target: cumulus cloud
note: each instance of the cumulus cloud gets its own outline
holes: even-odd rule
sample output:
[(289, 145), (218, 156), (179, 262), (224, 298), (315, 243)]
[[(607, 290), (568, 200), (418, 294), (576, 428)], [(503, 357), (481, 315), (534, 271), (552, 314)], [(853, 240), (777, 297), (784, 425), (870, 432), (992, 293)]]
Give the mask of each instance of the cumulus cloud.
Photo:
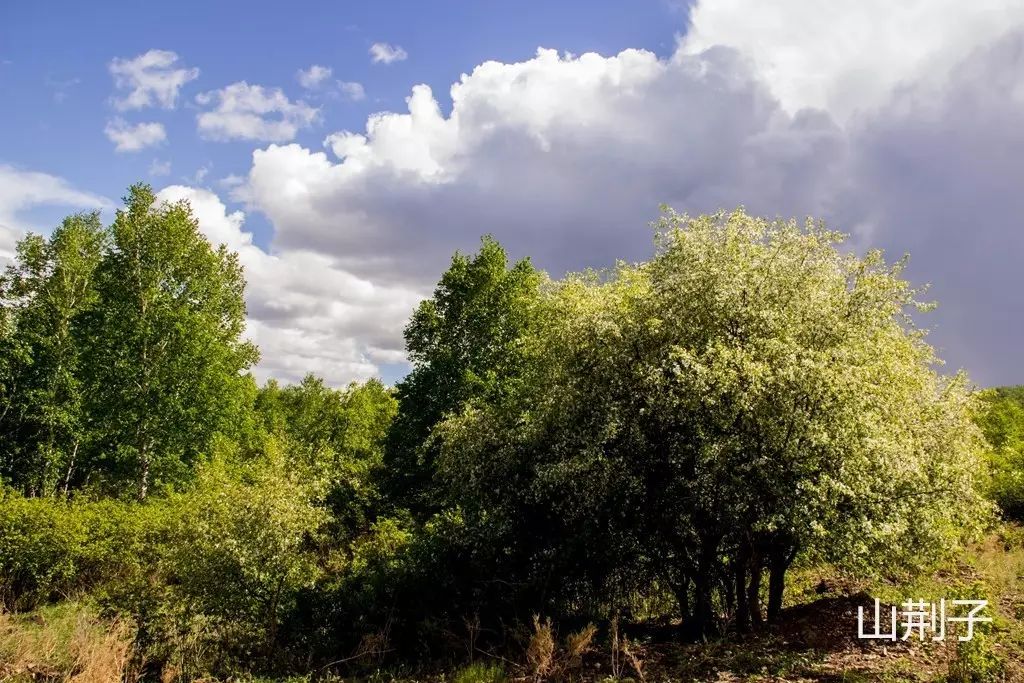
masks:
[(355, 379), (365, 379), (375, 374), (379, 363), (400, 361), (404, 356), (400, 340), (400, 329), (423, 293), (409, 288), (382, 286), (356, 276), (339, 267), (331, 257), (305, 250), (292, 250), (269, 253), (255, 245), (251, 234), (244, 229), (245, 214), (240, 211), (229, 212), (218, 196), (209, 190), (177, 185), (165, 188), (158, 193), (158, 200), (167, 201), (188, 200), (203, 232), (215, 244), (223, 244), (239, 253), (247, 278), (247, 335), (261, 348), (262, 360), (256, 372), (260, 380), (272, 377), (298, 382), (306, 372), (314, 372), (339, 385)]
[(404, 61), (408, 58), (408, 54), (402, 47), (384, 42), (373, 43), (369, 50), (372, 63), (378, 63), (389, 64), (400, 61)]
[(929, 295), (939, 302), (938, 310), (925, 318), (925, 326), (933, 329), (932, 340), (953, 368), (966, 367), (974, 379), (984, 384), (1024, 383), (1020, 341), (1024, 336), (1024, 282), (1020, 264), (1024, 251), (1024, 194), (1020, 190), (1024, 172), (1024, 61), (1024, 28), (1020, 28), (976, 50), (941, 77), (903, 88), (880, 114), (852, 133), (854, 155), (849, 166), (850, 184), (833, 216), (842, 225), (857, 226), (859, 243), (884, 246), (896, 254), (910, 252), (909, 277), (918, 282), (932, 282)]
[(160, 106), (166, 109), (174, 108), (180, 89), (187, 83), (197, 78), (199, 74), (199, 69), (180, 66), (178, 55), (172, 51), (152, 49), (132, 59), (116, 58), (111, 61), (108, 68), (115, 81), (115, 87), (127, 93), (114, 100), (115, 107), (121, 110), (138, 109), (151, 106)]
[(1002, 0), (909, 0), (894, 3), (887, 0), (849, 0), (825, 3), (802, 0), (753, 3), (742, 0), (719, 0), (697, 3), (690, 16), (690, 26), (680, 40), (679, 56), (692, 55), (717, 45), (733, 46), (754, 60), (758, 72), (790, 113), (804, 107), (824, 108), (841, 119), (885, 105), (895, 88), (943, 76), (977, 47), (999, 38), (1009, 29), (1024, 22), (1024, 3)]
[(137, 151), (160, 144), (166, 140), (166, 132), (163, 124), (155, 122), (141, 123), (133, 125), (118, 117), (108, 122), (104, 131), (109, 140), (115, 144), (115, 152), (130, 152)]
[(320, 87), (326, 79), (330, 78), (332, 74), (332, 68), (314, 64), (305, 70), (300, 69), (296, 75), (296, 79), (303, 88), (310, 89), (316, 89)]
[[(827, 180), (844, 152), (842, 135), (826, 114), (785, 115), (733, 50), (717, 50), (675, 64), (638, 49), (607, 58), (591, 54), (571, 59), (546, 49), (522, 64), (482, 64), (452, 88), (453, 110), (445, 116), (428, 86), (417, 86), (408, 100), (408, 113), (374, 114), (363, 133), (343, 131), (327, 136), (323, 153), (291, 144), (254, 151), (253, 164), (241, 195), (273, 222), (275, 249), (328, 255), (340, 270), (378, 286), (408, 292), (428, 292), (454, 249), (474, 250), (482, 233), (492, 232), (517, 256), (532, 255), (540, 265), (555, 272), (592, 265), (610, 265), (615, 257), (644, 258), (652, 249), (648, 221), (656, 216), (659, 201), (695, 209), (737, 204), (735, 187), (753, 209), (794, 211), (806, 205), (819, 209), (816, 185)], [(356, 335), (353, 342), (397, 353), (402, 347), (400, 314), (372, 341)], [(263, 335), (273, 328), (273, 320), (261, 320)], [(409, 315), (411, 304), (397, 309)]]
[(15, 245), (27, 230), (41, 228), (24, 222), (20, 216), (22, 212), (40, 206), (56, 206), (77, 209), (96, 209), (109, 206), (109, 202), (102, 197), (76, 188), (60, 177), (44, 173), (24, 170), (0, 163), (0, 266), (4, 266), (13, 257)]
[(240, 139), (273, 142), (285, 142), (293, 139), (300, 129), (310, 126), (318, 119), (319, 109), (301, 101), (291, 102), (280, 89), (238, 82), (224, 88), (197, 95), (196, 102), (200, 105), (213, 107), (197, 115), (199, 134), (206, 139), (221, 141)]
[[(1014, 346), (1024, 333), (1020, 277), (1013, 261), (1023, 252), (1019, 179), (1023, 177), (1024, 63), (1024, 5), (986, 0), (973, 4), (916, 0), (896, 6), (858, 2), (829, 3), (828, 13), (812, 2), (751, 5), (726, 0), (698, 4), (675, 52), (664, 59), (644, 50), (571, 56), (544, 49), (522, 63), (481, 63), (451, 87), (451, 110), (444, 111), (428, 85), (413, 87), (405, 111), (373, 114), (362, 131), (340, 130), (325, 137), (323, 150), (276, 144), (255, 151), (247, 179), (231, 193), (271, 219), (278, 253), (319, 253), (341, 272), (373, 286), (427, 292), (454, 249), (473, 250), (481, 233), (491, 232), (517, 256), (529, 255), (552, 273), (650, 256), (651, 235), (647, 224), (662, 201), (691, 214), (742, 205), (759, 215), (818, 216), (854, 234), (853, 246), (884, 246), (894, 256), (911, 250), (911, 278), (934, 282), (940, 310), (922, 320), (952, 367), (966, 366), (976, 380), (986, 384), (1024, 381), (1024, 370)], [(345, 345), (398, 350), (398, 323), (374, 328), (383, 336), (372, 340), (346, 327)], [(276, 320), (266, 315), (259, 324), (275, 330)]]
[(416, 86), (408, 100), (408, 112), (372, 115), (363, 134), (344, 130), (326, 137), (325, 146), (336, 158), (297, 146), (272, 146), (255, 152), (248, 185), (253, 205), (272, 219), (277, 244), (327, 251), (355, 272), (383, 280), (422, 282), (438, 273), (454, 248), (473, 249), (481, 232), (492, 232), (518, 255), (530, 254), (551, 270), (610, 264), (615, 257), (642, 258), (651, 250), (647, 221), (655, 217), (660, 201), (696, 210), (744, 202), (754, 210), (789, 212), (823, 209), (816, 186), (827, 181), (844, 152), (844, 137), (828, 116), (817, 112), (788, 117), (734, 50), (717, 49), (679, 61), (665, 61), (646, 51), (628, 50), (609, 58), (590, 53), (576, 58), (543, 49), (531, 60), (514, 64), (484, 63), (451, 88), (452, 111), (445, 116), (428, 86)]

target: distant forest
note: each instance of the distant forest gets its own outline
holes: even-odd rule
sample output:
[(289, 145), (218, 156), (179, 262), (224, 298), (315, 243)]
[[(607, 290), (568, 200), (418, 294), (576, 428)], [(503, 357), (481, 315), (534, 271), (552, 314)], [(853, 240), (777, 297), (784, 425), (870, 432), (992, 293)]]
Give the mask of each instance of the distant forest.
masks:
[(737, 211), (690, 217), (666, 210), (656, 227), (656, 248), (650, 261), (552, 278), (525, 260), (511, 263), (499, 242), (485, 236), (475, 254), (458, 254), (404, 328), (410, 373), (392, 388), (375, 379), (335, 389), (311, 374), (298, 384), (257, 383), (250, 373), (259, 351), (245, 339), (245, 275), (236, 255), (206, 241), (187, 203), (159, 204), (148, 185), (133, 185), (110, 226), (93, 213), (69, 216), (47, 236), (28, 235), (0, 282), (0, 603), (15, 615), (75, 601), (120, 627), (130, 664), (146, 680), (341, 670), (407, 662), (511, 661), (525, 650), (524, 673), (537, 681), (567, 670), (598, 631), (638, 624), (664, 624), (680, 642), (761, 631), (780, 617), (793, 570), (826, 565), (862, 576), (908, 577), (927, 571), (1006, 519), (1024, 517), (1024, 387), (978, 391), (965, 374), (943, 371), (917, 320), (928, 304), (881, 251), (855, 254), (823, 224), (766, 220)]

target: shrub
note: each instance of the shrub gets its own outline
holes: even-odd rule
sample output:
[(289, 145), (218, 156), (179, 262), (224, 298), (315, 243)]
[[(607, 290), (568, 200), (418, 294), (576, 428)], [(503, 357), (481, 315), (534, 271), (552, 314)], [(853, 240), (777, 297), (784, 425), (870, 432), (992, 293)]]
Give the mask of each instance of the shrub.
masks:
[(1024, 519), (1024, 387), (1004, 387), (980, 391), (980, 408), (975, 417), (991, 447), (989, 455), (990, 470), (989, 495), (1001, 508), (1005, 516), (1014, 519)]
[(0, 600), (6, 608), (14, 610), (30, 609), (40, 604), (102, 586), (139, 568), (143, 551), (148, 545), (142, 542), (146, 516), (140, 513), (145, 507), (112, 500), (95, 501), (42, 498), (27, 499), (10, 490), (0, 493)]
[(167, 592), (158, 602), (158, 617), (171, 621), (180, 643), (193, 641), (190, 632), (203, 641), (207, 634), (216, 639), (215, 648), (231, 655), (228, 660), (272, 655), (277, 643), (278, 628), (283, 615), (293, 607), (299, 589), (313, 585), (319, 573), (315, 555), (317, 537), (326, 521), (326, 512), (316, 504), (315, 492), (299, 473), (288, 470), (279, 452), (272, 448), (265, 459), (251, 467), (235, 468), (218, 461), (201, 467), (195, 488), (168, 500), (173, 520), (163, 564)]
[(984, 631), (976, 631), (972, 640), (957, 642), (957, 657), (950, 662), (948, 674), (946, 678), (947, 683), (993, 683), (1005, 680), (1005, 664), (1002, 658), (992, 650), (991, 636)]
[(0, 502), (0, 584), (2, 588), (0, 595), (6, 608), (15, 610), (29, 608), (60, 595), (69, 593), (75, 584), (84, 536), (80, 519), (69, 512), (65, 504), (46, 499), (26, 499), (15, 493), (7, 491)]

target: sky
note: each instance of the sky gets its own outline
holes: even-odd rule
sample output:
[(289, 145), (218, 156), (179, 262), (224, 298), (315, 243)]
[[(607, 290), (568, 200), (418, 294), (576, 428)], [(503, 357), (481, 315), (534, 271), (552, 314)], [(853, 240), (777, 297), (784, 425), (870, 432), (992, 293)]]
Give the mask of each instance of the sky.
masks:
[(1024, 4), (1017, 0), (832, 0), (698, 0), (694, 4), (670, 0), (527, 2), (467, 1), (82, 3), (2, 3), (0, 14), (0, 265), (11, 258), (16, 240), (27, 231), (46, 233), (67, 213), (99, 208), (108, 221), (130, 183), (148, 181), (165, 201), (188, 199), (205, 235), (238, 251), (247, 273), (247, 334), (262, 350), (256, 376), (294, 382), (311, 371), (338, 385), (379, 375), (391, 383), (407, 372), (401, 330), (417, 302), (428, 296), (455, 249), (472, 252), (485, 232), (552, 274), (648, 258), (653, 250), (650, 225), (662, 203), (692, 214), (744, 206), (750, 213), (802, 220), (811, 215), (848, 234), (851, 249), (883, 248), (891, 259), (910, 253), (906, 275), (940, 305), (918, 319), (950, 371), (963, 368), (979, 386), (1024, 383)]

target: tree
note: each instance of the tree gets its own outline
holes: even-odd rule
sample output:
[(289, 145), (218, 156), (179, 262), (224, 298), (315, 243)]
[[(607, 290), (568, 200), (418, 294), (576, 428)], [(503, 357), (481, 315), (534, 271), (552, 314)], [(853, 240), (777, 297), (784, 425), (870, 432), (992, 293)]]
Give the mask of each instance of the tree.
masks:
[(191, 490), (170, 496), (168, 507), (175, 513), (163, 569), (169, 572), (173, 608), (192, 615), (204, 615), (246, 657), (263, 654), (271, 659), (277, 644), (279, 623), (292, 606), (300, 589), (314, 584), (319, 571), (314, 550), (328, 515), (317, 503), (319, 496), (315, 482), (311, 483), (303, 469), (290, 466), (281, 449), (282, 445), (270, 438), (260, 459), (237, 466), (216, 457), (197, 468), (198, 476)]
[(436, 449), (429, 440), (432, 430), (445, 415), (457, 411), (474, 396), (511, 390), (522, 368), (524, 331), (530, 327), (542, 277), (526, 258), (509, 267), (506, 252), (494, 238), (484, 237), (479, 251), (472, 258), (456, 252), (448, 270), (442, 275), (432, 298), (420, 303), (405, 330), (406, 347), (413, 369), (397, 386), (399, 409), (385, 449), (385, 465), (392, 478), (388, 483), (393, 498), (406, 501), (417, 510), (436, 510), (440, 507), (432, 485)]
[[(968, 389), (964, 376), (942, 377), (933, 370), (938, 360), (909, 315), (923, 309), (916, 290), (900, 277), (904, 263), (888, 266), (877, 250), (861, 258), (838, 249), (843, 237), (812, 222), (805, 225), (752, 218), (740, 211), (692, 219), (669, 213), (661, 223), (659, 252), (649, 267), (651, 289), (635, 304), (638, 338), (628, 378), (641, 402), (631, 413), (645, 416), (637, 430), (647, 438), (656, 477), (647, 480), (658, 502), (686, 501), (687, 525), (674, 525), (657, 505), (647, 525), (663, 543), (674, 544), (697, 537), (680, 573), (694, 583), (695, 619), (703, 631), (708, 625), (713, 555), (725, 550), (729, 557), (723, 587), (726, 605), (759, 621), (758, 591), (763, 570), (769, 572), (768, 618), (775, 619), (781, 607), (786, 570), (801, 551), (848, 563), (866, 563), (884, 549), (892, 565), (926, 561), (957, 543), (986, 507), (975, 494), (980, 439), (971, 422)], [(890, 548), (905, 549), (897, 558)]]
[(97, 284), (100, 300), (91, 319), (95, 339), (89, 357), (92, 424), (98, 435), (99, 452), (116, 478), (126, 477), (134, 481), (137, 498), (144, 499), (153, 482), (174, 481), (239, 407), (235, 394), (244, 389), (241, 373), (258, 359), (254, 345), (241, 340), (245, 316), (243, 272), (236, 255), (222, 245), (215, 249), (205, 240), (186, 202), (158, 205), (151, 189), (145, 185), (133, 185), (111, 228), (112, 247), (99, 268)]
[(352, 383), (342, 390), (332, 389), (321, 379), (309, 374), (300, 384), (282, 387), (272, 379), (261, 389), (256, 401), (256, 409), (267, 431), (284, 438), (290, 447), (290, 457), (326, 485), (327, 495), (339, 536), (348, 540), (355, 532), (368, 530), (373, 512), (381, 501), (377, 484), (381, 476), (384, 441), (397, 408), (393, 391), (374, 378), (362, 384)]
[(66, 494), (85, 438), (82, 351), (91, 342), (82, 320), (97, 303), (95, 277), (107, 237), (96, 212), (67, 217), (48, 239), (31, 234), (18, 244), (17, 260), (0, 279), (0, 300), (7, 317), (7, 333), (0, 336), (0, 354), (4, 386), (0, 396), (0, 448), (6, 457), (1, 474), (19, 486), (28, 495), (51, 495), (62, 489)]
[(639, 588), (653, 576), (674, 592), (682, 615), (699, 636), (716, 630), (718, 614), (732, 614), (739, 629), (761, 621), (761, 579), (768, 574), (768, 619), (781, 609), (786, 570), (799, 555), (870, 567), (884, 551), (886, 568), (925, 563), (975, 530), (987, 507), (975, 494), (980, 437), (970, 420), (971, 402), (964, 377), (937, 375), (935, 355), (909, 317), (919, 295), (877, 251), (860, 258), (840, 250), (841, 236), (817, 225), (764, 221), (739, 211), (691, 219), (669, 212), (660, 224), (657, 256), (641, 266), (621, 265), (612, 273), (569, 276), (545, 297), (529, 348), (528, 372), (510, 400), (477, 400), (437, 430), (443, 437), (441, 473), (492, 519), (521, 519), (523, 500), (549, 508), (546, 525), (526, 529), (538, 557), (551, 556), (568, 533), (587, 536), (585, 547), (619, 549), (619, 567), (591, 561), (597, 584), (618, 577)]

